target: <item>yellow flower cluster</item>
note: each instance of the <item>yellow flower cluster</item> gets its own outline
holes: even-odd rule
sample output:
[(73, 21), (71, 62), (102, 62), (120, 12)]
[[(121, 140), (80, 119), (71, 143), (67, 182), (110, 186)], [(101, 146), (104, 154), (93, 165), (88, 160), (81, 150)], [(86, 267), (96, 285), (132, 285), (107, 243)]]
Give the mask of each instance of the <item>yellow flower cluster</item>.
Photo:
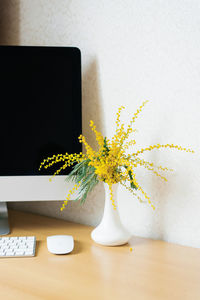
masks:
[[(51, 157), (46, 158), (48, 159), (44, 159), (40, 165), (39, 170), (41, 170), (43, 166), (46, 169), (50, 167), (59, 162), (64, 162), (64, 164), (57, 170), (56, 171), (52, 177), (56, 176), (57, 175), (63, 170), (70, 166), (71, 166), (75, 163), (77, 163), (85, 159), (85, 155), (83, 153), (75, 154), (77, 153), (71, 154), (66, 153), (64, 154), (60, 154), (54, 155)], [(51, 178), (48, 180), (50, 181), (53, 179)]]
[(129, 146), (134, 146), (136, 143), (135, 139), (130, 140), (124, 144), (124, 143), (135, 130), (132, 127), (139, 114), (148, 101), (144, 101), (132, 118), (125, 131), (125, 125), (120, 121), (121, 113), (125, 106), (120, 107), (116, 115), (116, 132), (112, 138), (111, 141), (104, 137), (97, 131), (93, 121), (90, 121), (90, 125), (93, 131), (96, 135), (96, 139), (99, 145), (99, 152), (94, 152), (82, 137), (81, 140), (86, 148), (86, 157), (90, 159), (89, 165), (94, 167), (99, 180), (108, 184), (110, 191), (110, 198), (115, 209), (116, 207), (112, 193), (112, 185), (119, 182), (135, 195), (136, 195), (140, 202), (144, 202), (141, 197), (134, 192), (132, 188), (127, 186), (124, 182), (128, 182), (134, 186), (144, 197), (147, 202), (155, 209), (155, 207), (152, 203), (149, 197), (136, 180), (135, 168), (140, 165), (151, 171), (162, 179), (168, 181), (165, 177), (158, 173), (157, 169), (164, 171), (172, 170), (161, 166), (156, 167), (151, 163), (145, 161), (138, 158), (138, 155), (143, 153), (145, 151), (150, 151), (154, 149), (167, 148), (175, 148), (175, 149), (193, 153), (193, 150), (172, 144), (161, 145), (159, 144), (147, 147), (136, 152), (128, 155), (125, 153)]
[(100, 147), (103, 147), (104, 143), (104, 139), (101, 133), (96, 130), (96, 126), (95, 126), (93, 121), (91, 119), (90, 124), (90, 126), (92, 130), (95, 134), (96, 135), (96, 139)]
[(69, 190), (68, 194), (65, 201), (64, 201), (60, 210), (62, 211), (66, 206), (67, 205), (69, 200), (70, 200), (71, 195), (76, 191), (77, 191), (81, 184), (81, 182), (79, 182), (79, 183), (74, 185), (72, 189), (73, 190)]
[(193, 150), (188, 148), (188, 149), (177, 145), (171, 144), (163, 144), (165, 145), (155, 144), (157, 145), (152, 145), (143, 149), (143, 148), (135, 153), (131, 154), (134, 156), (138, 156), (136, 155), (143, 153), (145, 151), (150, 151), (156, 148), (158, 149), (161, 148), (175, 148), (175, 149), (184, 151), (194, 153), (194, 151)]
[[(60, 154), (54, 155), (51, 157), (46, 158), (48, 159), (44, 159), (40, 165), (39, 169), (40, 171), (43, 166), (46, 169), (50, 167), (56, 163), (64, 161), (62, 162), (64, 162), (68, 164), (69, 167), (75, 161), (79, 162), (78, 161), (84, 158), (84, 154), (81, 153), (77, 154), (70, 154), (66, 153), (64, 154)], [(60, 172), (56, 171), (58, 175), (58, 173)]]
[[(99, 181), (102, 181), (109, 185), (110, 196), (114, 209), (116, 209), (116, 205), (113, 198), (112, 185), (116, 183), (119, 183), (137, 197), (140, 202), (146, 202), (150, 204), (153, 209), (155, 209), (155, 207), (146, 193), (138, 183), (136, 179), (135, 170), (138, 166), (142, 166), (161, 178), (166, 181), (168, 180), (162, 175), (158, 173), (158, 170), (165, 171), (172, 171), (172, 169), (160, 166), (156, 166), (152, 163), (139, 158), (139, 155), (146, 151), (150, 151), (154, 149), (167, 148), (172, 148), (178, 150), (194, 153), (194, 150), (173, 144), (161, 144), (151, 145), (143, 149), (143, 148), (131, 154), (126, 154), (126, 152), (130, 146), (134, 146), (137, 141), (133, 138), (129, 140), (131, 134), (133, 134), (136, 130), (132, 127), (139, 114), (148, 101), (144, 101), (132, 118), (126, 129), (124, 123), (121, 123), (120, 117), (124, 106), (119, 107), (116, 117), (116, 130), (114, 135), (111, 140), (103, 136), (100, 132), (96, 130), (96, 126), (92, 120), (90, 122), (90, 126), (95, 135), (99, 148), (96, 152), (88, 143), (83, 135), (79, 135), (79, 142), (85, 146), (85, 154), (82, 153), (78, 154), (63, 154), (54, 155), (46, 159), (41, 163), (40, 168), (47, 168), (58, 162), (64, 162), (63, 166), (55, 172), (54, 176), (60, 173), (60, 171), (75, 163), (79, 163), (84, 161), (88, 161), (88, 166), (93, 167), (94, 173), (97, 177)], [(74, 185), (73, 189), (69, 191), (61, 209), (63, 210), (71, 196), (78, 188), (82, 186), (86, 182), (80, 181), (79, 183)], [(139, 192), (143, 196), (145, 200), (140, 197)], [(131, 186), (126, 186), (128, 182)]]
[(79, 139), (79, 142), (84, 144), (86, 149), (87, 154), (87, 158), (91, 160), (93, 160), (95, 158), (96, 154), (94, 150), (92, 148), (86, 141), (85, 137), (82, 135), (80, 135), (78, 139)]

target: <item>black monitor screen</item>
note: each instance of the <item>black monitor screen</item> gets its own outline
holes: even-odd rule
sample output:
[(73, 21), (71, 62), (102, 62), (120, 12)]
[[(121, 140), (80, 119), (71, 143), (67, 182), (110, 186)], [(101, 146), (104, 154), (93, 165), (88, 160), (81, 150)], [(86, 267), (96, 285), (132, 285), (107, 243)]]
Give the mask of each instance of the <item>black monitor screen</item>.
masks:
[(0, 46), (0, 89), (1, 93), (0, 128), (0, 176), (19, 175), (45, 175), (54, 173), (55, 168), (46, 169), (41, 172), (38, 169), (40, 164), (43, 159), (54, 154), (67, 153), (79, 153), (81, 150), (81, 145), (78, 141), (78, 137), (81, 133), (81, 59), (79, 49), (71, 47), (37, 47), (15, 46)]

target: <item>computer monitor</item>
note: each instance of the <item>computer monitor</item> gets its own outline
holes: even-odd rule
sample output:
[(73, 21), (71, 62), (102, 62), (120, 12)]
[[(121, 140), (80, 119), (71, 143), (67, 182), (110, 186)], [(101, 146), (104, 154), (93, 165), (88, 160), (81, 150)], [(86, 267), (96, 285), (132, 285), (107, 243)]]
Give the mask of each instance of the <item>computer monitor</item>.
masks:
[(55, 173), (55, 168), (44, 169), (39, 171), (39, 166), (42, 160), (55, 154), (66, 153), (79, 153), (82, 149), (77, 137), (81, 134), (81, 58), (80, 50), (73, 47), (6, 46), (0, 46), (0, 89), (1, 101), (0, 134), (0, 208), (1, 212), (0, 223), (0, 235), (8, 233), (7, 210), (5, 203), (9, 201), (39, 201), (64, 200), (73, 183), (67, 183), (65, 180), (67, 170), (54, 178), (50, 183), (49, 179)]

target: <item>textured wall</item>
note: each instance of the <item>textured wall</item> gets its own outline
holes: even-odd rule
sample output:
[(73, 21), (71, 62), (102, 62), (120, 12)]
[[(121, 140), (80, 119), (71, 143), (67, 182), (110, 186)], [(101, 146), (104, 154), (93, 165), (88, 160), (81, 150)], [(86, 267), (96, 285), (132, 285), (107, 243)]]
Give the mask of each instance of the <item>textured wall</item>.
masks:
[[(123, 223), (133, 234), (160, 239), (182, 244), (199, 247), (200, 243), (200, 219), (199, 215), (200, 207), (200, 184), (199, 156), (200, 136), (199, 132), (200, 126), (199, 116), (200, 102), (200, 38), (199, 34), (200, 26), (200, 5), (198, 1), (174, 0), (163, 1), (145, 0), (141, 1), (131, 0), (112, 0), (108, 1), (80, 0), (69, 1), (65, 0), (35, 0), (7, 1), (1, 1), (1, 43), (8, 44), (33, 45), (52, 45), (77, 46), (82, 50), (83, 98), (83, 132), (94, 146), (94, 138), (88, 127), (89, 120), (93, 119), (96, 123), (98, 128), (108, 135), (113, 134), (114, 114), (119, 105), (124, 104), (128, 110), (123, 115), (127, 119), (146, 98), (151, 101), (146, 107), (136, 123), (137, 132), (136, 136), (138, 144), (142, 146), (157, 143), (176, 143), (197, 149), (195, 155), (174, 151), (163, 150), (146, 153), (143, 157), (156, 163), (173, 168), (174, 172), (167, 175), (168, 183), (163, 182), (146, 170), (138, 169), (136, 174), (139, 182), (150, 196), (156, 207), (154, 212), (149, 206), (140, 204), (122, 188), (119, 193), (119, 208)], [(104, 195), (101, 185), (91, 195), (83, 207), (76, 203), (70, 203), (67, 209), (63, 212), (59, 211), (60, 203), (20, 203), (10, 205), (13, 207), (59, 217), (83, 223), (95, 225), (99, 222), (103, 209), (103, 199)]]

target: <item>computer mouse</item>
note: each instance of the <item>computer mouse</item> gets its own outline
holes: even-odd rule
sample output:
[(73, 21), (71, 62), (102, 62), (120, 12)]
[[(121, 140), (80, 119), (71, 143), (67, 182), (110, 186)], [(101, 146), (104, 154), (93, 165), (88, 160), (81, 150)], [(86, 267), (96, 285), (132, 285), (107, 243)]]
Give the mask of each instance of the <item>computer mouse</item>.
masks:
[(55, 236), (51, 236), (47, 237), (47, 247), (49, 251), (50, 252), (54, 254), (66, 254), (71, 252), (74, 248), (74, 240), (72, 236), (70, 235), (53, 235)]

